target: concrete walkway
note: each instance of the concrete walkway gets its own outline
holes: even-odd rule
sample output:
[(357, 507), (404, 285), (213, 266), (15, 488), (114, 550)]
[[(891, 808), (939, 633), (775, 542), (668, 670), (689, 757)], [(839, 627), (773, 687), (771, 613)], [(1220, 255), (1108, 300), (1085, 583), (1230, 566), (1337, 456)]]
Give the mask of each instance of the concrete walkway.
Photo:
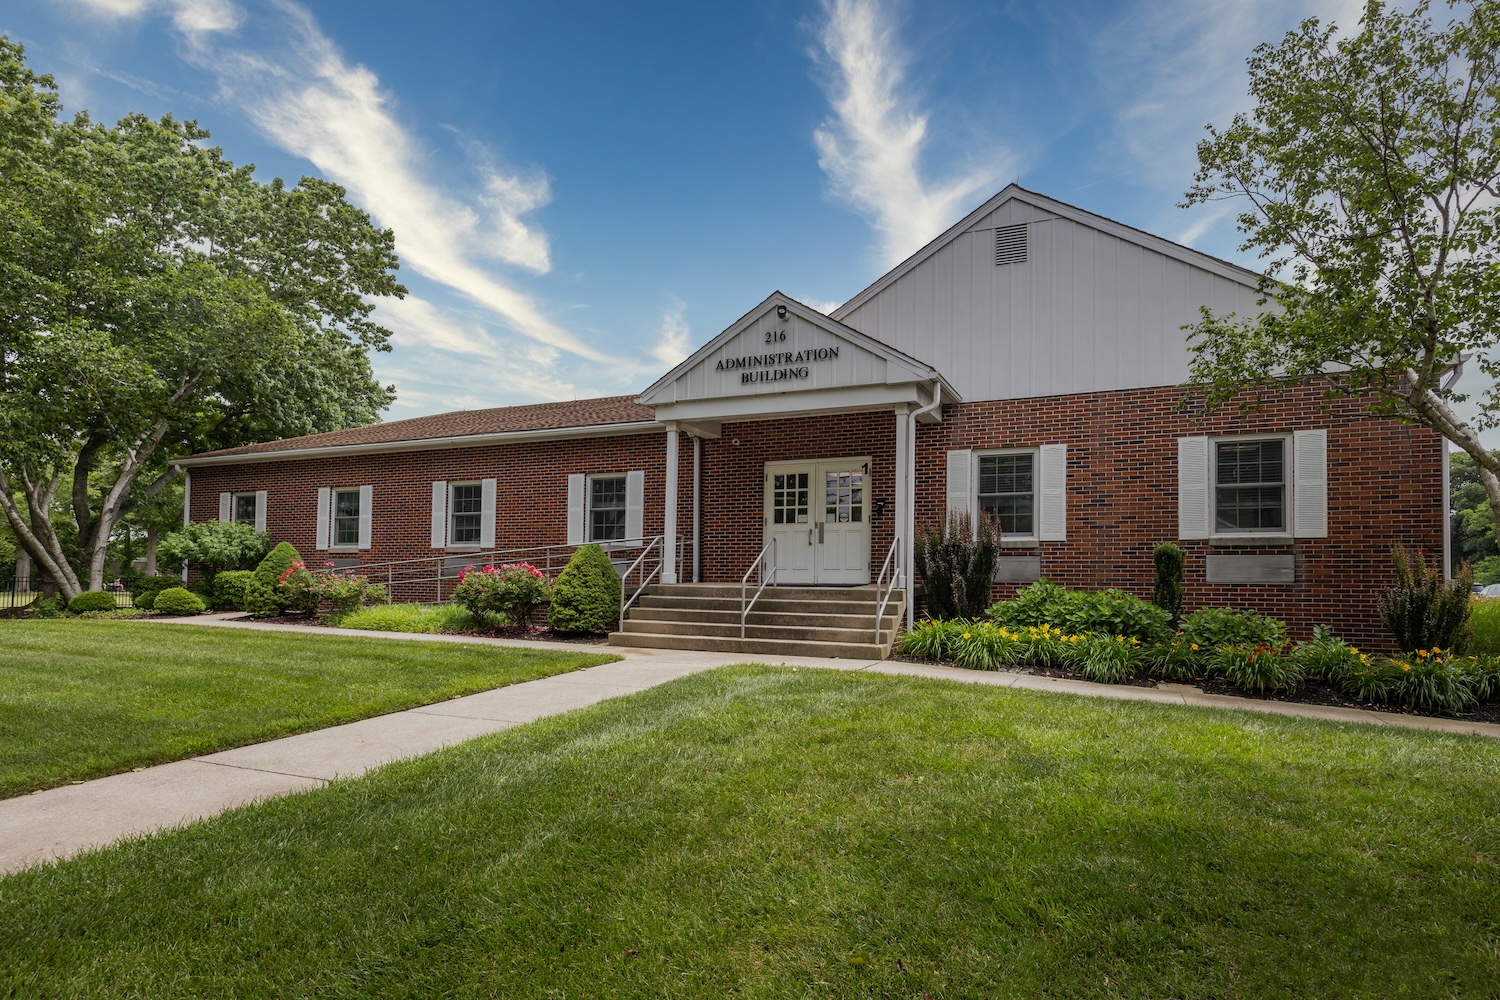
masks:
[[(621, 654), (615, 662), (320, 730), (7, 799), (0, 801), (0, 873), (62, 858), (127, 837), (183, 824), (261, 799), (321, 786), (335, 778), (358, 776), (373, 768), (541, 718), (647, 689), (690, 674), (749, 659), (744, 654), (603, 647), (596, 651)], [(1148, 688), (1098, 684), (1005, 671), (983, 672), (936, 665), (812, 658), (784, 658), (775, 663), (938, 679), (1118, 699), (1246, 710), (1343, 722), (1356, 722), (1500, 738), (1500, 725), (1210, 695), (1182, 684)], [(441, 641), (595, 651), (575, 644), (329, 629), (241, 621), (232, 616), (203, 616), (191, 624), (272, 631), (313, 631), (407, 640)]]

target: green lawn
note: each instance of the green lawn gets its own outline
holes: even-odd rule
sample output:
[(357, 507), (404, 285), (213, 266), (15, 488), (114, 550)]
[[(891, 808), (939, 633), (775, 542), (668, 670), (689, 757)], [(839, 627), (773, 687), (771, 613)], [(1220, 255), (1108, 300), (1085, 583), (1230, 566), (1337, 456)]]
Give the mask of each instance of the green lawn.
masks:
[(334, 785), (0, 881), (0, 995), (34, 997), (725, 997), (1494, 997), (1500, 980), (1500, 743), (1478, 738), (1012, 691), (914, 679), (789, 669), (731, 667), (496, 735)]
[(309, 730), (571, 670), (617, 658), (582, 648), (578, 654), (472, 645), (285, 633), (94, 620), (0, 621), (0, 797)]

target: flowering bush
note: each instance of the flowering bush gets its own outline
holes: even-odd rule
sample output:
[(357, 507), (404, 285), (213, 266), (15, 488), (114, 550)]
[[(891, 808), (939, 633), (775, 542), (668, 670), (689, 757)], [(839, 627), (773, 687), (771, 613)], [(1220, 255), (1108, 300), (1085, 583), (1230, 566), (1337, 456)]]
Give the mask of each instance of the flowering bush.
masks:
[(1459, 658), (1437, 646), (1430, 649), (1419, 649), (1409, 656), (1391, 660), (1394, 669), (1390, 671), (1390, 689), (1395, 698), (1407, 706), (1459, 715), (1477, 701)]
[(453, 599), (463, 605), (475, 619), (480, 620), (491, 614), (499, 614), (514, 624), (523, 625), (529, 623), (533, 609), (548, 598), (548, 586), (544, 573), (529, 563), (511, 563), (498, 566), (486, 565), (479, 571), (470, 566), (459, 574), (459, 583)]
[(384, 586), (370, 583), (367, 577), (349, 572), (336, 570), (328, 562), (320, 570), (312, 571), (302, 561), (298, 560), (291, 563), (278, 579), (276, 589), (287, 609), (312, 614), (325, 607), (332, 611), (346, 611), (369, 603), (386, 603), (389, 599)]
[(1265, 643), (1252, 646), (1220, 646), (1211, 654), (1209, 661), (1213, 671), (1233, 686), (1258, 693), (1291, 689), (1301, 685), (1303, 678), (1301, 665), (1295, 658), (1282, 656), (1278, 648)]

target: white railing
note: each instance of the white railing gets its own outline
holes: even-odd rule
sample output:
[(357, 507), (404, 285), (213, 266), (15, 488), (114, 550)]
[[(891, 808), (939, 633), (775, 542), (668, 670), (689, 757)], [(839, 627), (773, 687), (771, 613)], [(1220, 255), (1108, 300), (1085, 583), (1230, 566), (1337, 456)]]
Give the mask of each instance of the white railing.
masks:
[[(661, 574), (665, 560), (663, 551), (660, 551), (663, 545), (663, 536), (656, 536), (649, 541), (642, 552), (635, 560), (621, 575), (621, 599), (619, 617), (620, 628), (622, 628), (627, 610), (654, 579)], [(627, 582), (631, 572), (639, 572), (640, 582), (635, 591), (630, 594)], [(659, 550), (655, 568), (648, 573), (648, 558), (654, 549)]]
[[(465, 551), (447, 551), (437, 555), (400, 560), (373, 562), (340, 559), (339, 570), (366, 576), (374, 583), (384, 583), (393, 600), (421, 603), (441, 603), (448, 599), (460, 570), (467, 566), (527, 562), (541, 570), (553, 581), (581, 544), (551, 544), (517, 548)], [(630, 567), (621, 574), (623, 591), (625, 577), (641, 559), (648, 549), (661, 550), (662, 536), (599, 543), (619, 569), (631, 559)], [(691, 565), (691, 539), (680, 539), (674, 563), (679, 567)], [(319, 553), (320, 558), (337, 554)]]
[[(882, 644), (883, 618), (886, 607), (902, 579), (899, 538), (893, 539), (876, 581), (876, 594), (881, 597), (876, 615), (875, 629), (877, 646)], [(899, 626), (899, 622), (893, 628), (893, 633)], [(889, 583), (886, 579), (888, 571), (890, 576)]]
[[(742, 578), (742, 598), (740, 622), (741, 628), (740, 639), (746, 638), (746, 624), (750, 611), (765, 589), (774, 580), (777, 568), (775, 562), (775, 537), (767, 542)], [(753, 597), (747, 599), (748, 581), (759, 567), (760, 572), (759, 586)], [(771, 555), (768, 574), (766, 558), (768, 551)]]

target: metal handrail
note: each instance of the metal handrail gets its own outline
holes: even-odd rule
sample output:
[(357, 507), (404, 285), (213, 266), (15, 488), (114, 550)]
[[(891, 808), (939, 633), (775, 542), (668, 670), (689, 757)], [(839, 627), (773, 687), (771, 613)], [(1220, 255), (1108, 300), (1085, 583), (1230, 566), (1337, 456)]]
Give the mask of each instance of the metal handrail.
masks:
[[(746, 638), (746, 621), (752, 608), (770, 582), (774, 580), (777, 569), (774, 556), (775, 548), (775, 538), (771, 537), (767, 542), (742, 578), (742, 587), (741, 598), (742, 602), (740, 639)], [(761, 581), (754, 597), (746, 601), (747, 587), (749, 578), (756, 570), (758, 565), (761, 569)], [(771, 552), (770, 571), (768, 576), (765, 571), (765, 559), (767, 552)]]
[(621, 575), (621, 600), (619, 616), (620, 627), (624, 628), (625, 614), (629, 607), (660, 572), (665, 561), (665, 552), (658, 560), (656, 568), (648, 575), (641, 569), (643, 577), (640, 586), (626, 599), (626, 582), (631, 572), (635, 571), (648, 556), (652, 549), (663, 544), (663, 536), (656, 536), (648, 542), (640, 555)]
[(890, 582), (878, 606), (875, 625), (876, 645), (882, 645), (883, 619), (884, 612), (901, 578), (901, 567), (899, 538), (894, 538), (876, 581), (876, 591), (879, 596), (887, 574), (887, 569), (891, 569)]

